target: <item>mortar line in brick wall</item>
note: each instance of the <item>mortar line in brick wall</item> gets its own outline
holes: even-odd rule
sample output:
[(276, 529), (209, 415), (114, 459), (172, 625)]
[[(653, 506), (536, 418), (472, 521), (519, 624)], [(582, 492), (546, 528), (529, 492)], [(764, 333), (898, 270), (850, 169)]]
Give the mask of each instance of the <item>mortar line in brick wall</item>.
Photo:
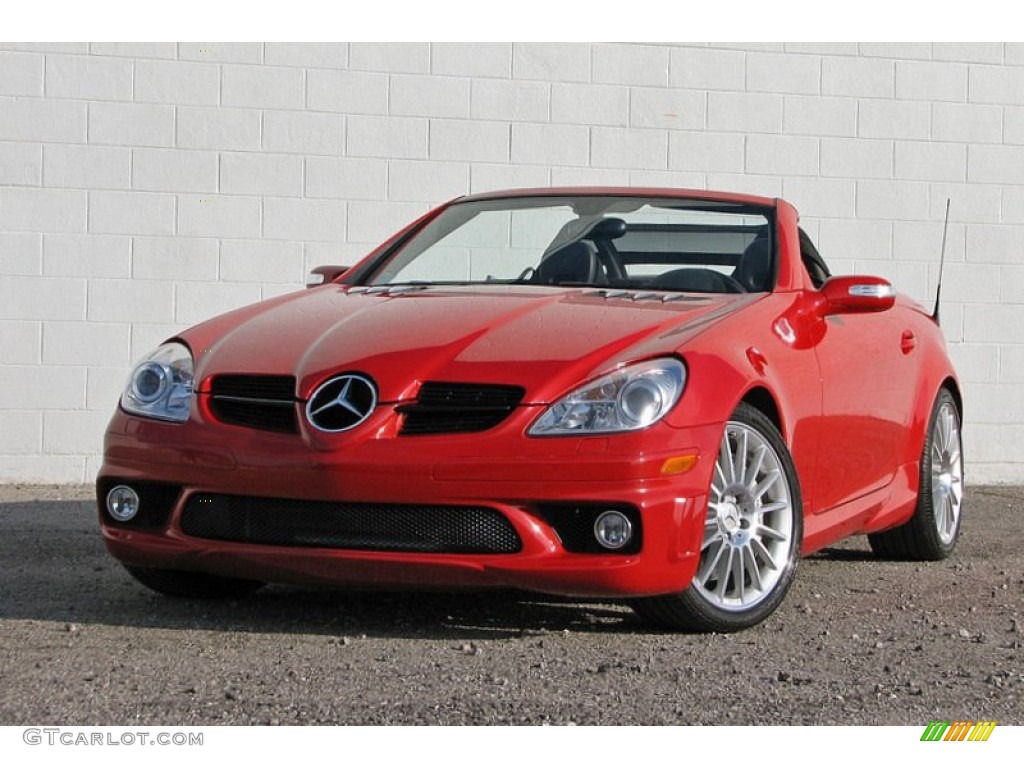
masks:
[[(431, 145), (431, 134), (433, 123), (432, 119), (426, 119), (426, 161), (429, 161), (433, 159), (430, 149)], [(391, 200), (391, 195), (390, 184), (385, 189), (385, 199)], [(390, 166), (391, 159), (384, 158), (386, 161), (388, 166)], [(388, 178), (390, 182), (390, 172)]]

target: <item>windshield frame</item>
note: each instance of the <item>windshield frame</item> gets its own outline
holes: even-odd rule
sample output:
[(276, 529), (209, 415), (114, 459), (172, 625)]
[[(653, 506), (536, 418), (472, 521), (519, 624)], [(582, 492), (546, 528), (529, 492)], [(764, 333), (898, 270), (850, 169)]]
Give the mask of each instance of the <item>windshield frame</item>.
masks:
[[(643, 192), (628, 194), (620, 192), (569, 192), (565, 190), (544, 194), (542, 190), (531, 190), (528, 195), (474, 196), (457, 199), (436, 209), (412, 226), (387, 240), (369, 257), (346, 276), (345, 284), (356, 286), (433, 286), (514, 285), (518, 286), (604, 288), (608, 286), (591, 283), (566, 283), (553, 286), (515, 279), (449, 280), (420, 280), (380, 283), (374, 282), (398, 256), (438, 220), (456, 214), (454, 220), (459, 223), (447, 231), (445, 236), (481, 212), (491, 210), (523, 210), (569, 204), (574, 210), (596, 215), (613, 215), (617, 211), (632, 211), (647, 205), (674, 209), (763, 216), (770, 234), (770, 266), (767, 288), (763, 292), (772, 292), (777, 285), (779, 269), (778, 245), (779, 241), (777, 209), (775, 205), (743, 201), (723, 200), (719, 197), (681, 196)], [(467, 217), (459, 209), (470, 206), (477, 212)], [(676, 292), (665, 288), (650, 287), (644, 290)]]

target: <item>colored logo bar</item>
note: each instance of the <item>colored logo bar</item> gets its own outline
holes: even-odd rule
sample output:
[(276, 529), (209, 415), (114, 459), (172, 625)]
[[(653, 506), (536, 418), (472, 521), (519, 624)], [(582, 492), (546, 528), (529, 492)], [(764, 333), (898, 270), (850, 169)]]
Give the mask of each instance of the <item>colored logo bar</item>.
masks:
[(920, 739), (922, 741), (987, 741), (992, 732), (997, 724), (995, 721), (981, 721), (977, 722), (969, 721), (931, 721), (925, 729)]

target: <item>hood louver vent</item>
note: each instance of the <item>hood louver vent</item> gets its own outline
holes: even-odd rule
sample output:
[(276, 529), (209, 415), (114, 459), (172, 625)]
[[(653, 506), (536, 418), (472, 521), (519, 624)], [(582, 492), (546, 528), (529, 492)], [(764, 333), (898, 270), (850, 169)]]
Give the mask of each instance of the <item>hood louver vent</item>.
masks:
[(635, 302), (646, 301), (665, 303), (677, 301), (690, 301), (701, 302), (707, 300), (702, 297), (675, 293), (667, 293), (652, 291), (633, 291), (621, 289), (602, 289), (583, 294), (589, 296), (593, 296), (608, 299), (618, 299)]

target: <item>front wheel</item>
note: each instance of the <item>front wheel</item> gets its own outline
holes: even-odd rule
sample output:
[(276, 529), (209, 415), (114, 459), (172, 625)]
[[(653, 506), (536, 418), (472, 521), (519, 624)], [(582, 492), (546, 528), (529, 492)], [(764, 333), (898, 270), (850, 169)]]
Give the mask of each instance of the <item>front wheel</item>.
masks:
[(795, 574), (802, 538), (802, 502), (795, 468), (780, 432), (763, 413), (742, 402), (725, 428), (710, 487), (698, 572), (685, 592), (634, 600), (634, 610), (654, 623), (670, 629), (729, 632), (753, 626), (768, 617), (783, 600)]
[(869, 542), (875, 554), (888, 558), (923, 561), (945, 559), (954, 550), (960, 529), (963, 494), (963, 463), (960, 412), (950, 391), (944, 388), (939, 393), (934, 403), (921, 456), (918, 499), (914, 515), (906, 524), (879, 533), (869, 534)]

